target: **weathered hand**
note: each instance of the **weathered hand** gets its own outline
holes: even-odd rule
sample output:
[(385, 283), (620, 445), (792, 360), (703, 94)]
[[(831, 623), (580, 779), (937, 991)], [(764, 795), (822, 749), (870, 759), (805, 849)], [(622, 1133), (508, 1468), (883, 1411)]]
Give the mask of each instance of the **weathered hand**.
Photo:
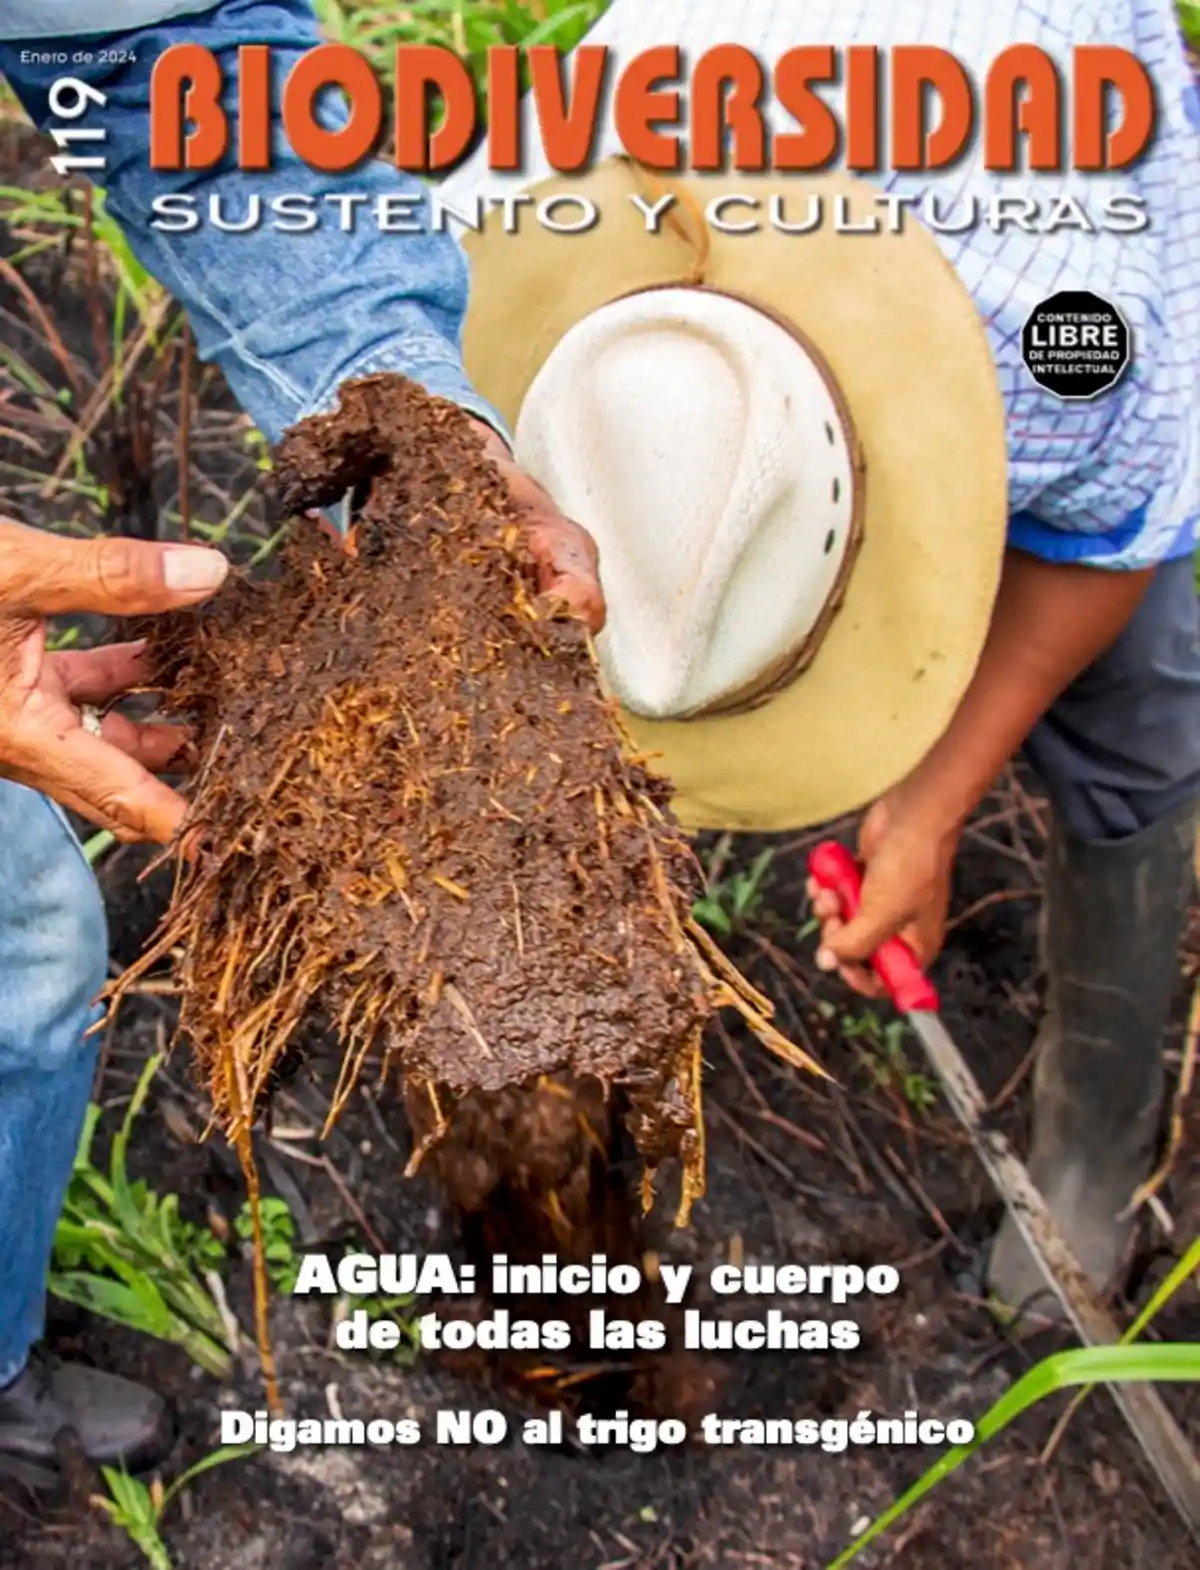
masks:
[(83, 728), (78, 704), (105, 705), (145, 680), (140, 644), (118, 644), (81, 652), (47, 653), (45, 617), (76, 612), (121, 615), (155, 613), (199, 603), (220, 587), (229, 566), (221, 553), (201, 547), (165, 545), (115, 538), (72, 540), (0, 519), (0, 776), (40, 791), (125, 840), (170, 841), (187, 810), (184, 798), (153, 776), (177, 754), (187, 735), (181, 728), (159, 723), (137, 723), (115, 712), (104, 715), (98, 737)]
[(821, 969), (836, 970), (853, 990), (872, 999), (884, 996), (884, 989), (866, 962), (889, 937), (900, 936), (910, 944), (926, 968), (941, 950), (949, 901), (951, 870), (958, 843), (958, 830), (942, 828), (916, 807), (902, 785), (876, 802), (863, 819), (859, 835), (859, 853), (864, 865), (860, 912), (848, 923), (839, 918), (837, 896), (809, 881), (808, 892), (823, 932), (816, 960)]
[(595, 543), (582, 527), (562, 514), (543, 488), (518, 466), (500, 436), (482, 421), (472, 421), (485, 439), (485, 451), (500, 470), (522, 521), (525, 536), (538, 571), (538, 592), (562, 601), (588, 625), (593, 634), (603, 630), (605, 609), (598, 574), (598, 556)]

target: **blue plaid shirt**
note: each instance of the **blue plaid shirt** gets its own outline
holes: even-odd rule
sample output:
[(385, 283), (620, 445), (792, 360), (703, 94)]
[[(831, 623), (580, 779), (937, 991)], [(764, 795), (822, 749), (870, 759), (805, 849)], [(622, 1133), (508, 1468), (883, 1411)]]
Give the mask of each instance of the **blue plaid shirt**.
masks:
[[(936, 237), (973, 295), (990, 339), (1007, 409), (1012, 543), (1050, 560), (1133, 570), (1192, 552), (1200, 513), (1200, 98), (1167, 0), (616, 0), (587, 41), (609, 44), (619, 60), (656, 44), (677, 43), (691, 56), (718, 43), (739, 43), (770, 60), (798, 42), (936, 45), (951, 51), (981, 78), (993, 56), (1014, 42), (1036, 43), (1068, 65), (1073, 44), (1114, 43), (1137, 54), (1155, 77), (1160, 127), (1152, 150), (1134, 169), (1108, 174), (990, 176), (974, 155), (943, 175), (881, 176), (881, 184), (900, 195), (936, 194), (941, 208), (996, 195), (1071, 196), (1095, 214), (1110, 194), (1130, 192), (1144, 199), (1150, 223), (1141, 233), (1063, 229), (1049, 235), (979, 227)], [(152, 196), (186, 187), (195, 195), (338, 190), (420, 193), (420, 183), (378, 164), (339, 180), (314, 174), (284, 152), (271, 175), (240, 175), (234, 170), (159, 176), (146, 169), (148, 74), (160, 49), (185, 37), (224, 52), (247, 42), (269, 42), (288, 55), (319, 41), (306, 0), (233, 0), (211, 7), (180, 0), (109, 0), (105, 42), (137, 55), (135, 65), (70, 67), (105, 88), (110, 103), (87, 124), (103, 123), (109, 134), (108, 201), (144, 262), (189, 309), (202, 355), (220, 363), (242, 404), (272, 440), (299, 414), (328, 406), (340, 380), (372, 370), (395, 368), (495, 422), (465, 377), (458, 354), (467, 282), (461, 251), (447, 233), (389, 235), (364, 222), (353, 235), (338, 231), (167, 234), (148, 225)], [(1118, 304), (1133, 333), (1133, 364), (1117, 386), (1091, 403), (1063, 403), (1032, 381), (1021, 360), (1021, 328), (1033, 305), (1063, 289), (1088, 289)], [(49, 119), (45, 93), (62, 68), (21, 61), (22, 45), (42, 37), (41, 49), (67, 49), (95, 30), (95, 6), (85, 0), (0, 0), (0, 65), (38, 122)], [(533, 152), (522, 177), (492, 176), (479, 156), (453, 175), (447, 193), (500, 192), (547, 172), (532, 122), (524, 144)], [(597, 153), (620, 150), (610, 124)]]

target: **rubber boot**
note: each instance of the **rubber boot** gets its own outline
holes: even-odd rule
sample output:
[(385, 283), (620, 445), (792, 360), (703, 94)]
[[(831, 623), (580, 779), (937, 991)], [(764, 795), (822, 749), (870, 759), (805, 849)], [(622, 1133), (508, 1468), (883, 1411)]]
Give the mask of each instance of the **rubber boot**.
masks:
[[(1136, 1190), (1152, 1171), (1164, 1091), (1163, 1039), (1179, 978), (1179, 949), (1195, 879), (1196, 803), (1136, 835), (1116, 843), (1087, 844), (1053, 828), (1047, 854), (1044, 958), (1047, 974), (1046, 1010), (1037, 1039), (1030, 1172), (1068, 1242), (1099, 1293), (1112, 1291), (1135, 1224), (1125, 1213)], [(1057, 1324), (1063, 1312), (1010, 1216), (1005, 1219), (993, 1246), (986, 1283), (998, 1310)]]
[(47, 1357), (35, 1351), (21, 1374), (0, 1392), (0, 1473), (15, 1477), (32, 1489), (53, 1488), (58, 1480), (58, 1440), (68, 1430), (85, 1456), (92, 1464), (120, 1465), (135, 1473), (153, 1468), (169, 1455), (175, 1437), (172, 1417), (164, 1401), (145, 1386), (95, 1369)]

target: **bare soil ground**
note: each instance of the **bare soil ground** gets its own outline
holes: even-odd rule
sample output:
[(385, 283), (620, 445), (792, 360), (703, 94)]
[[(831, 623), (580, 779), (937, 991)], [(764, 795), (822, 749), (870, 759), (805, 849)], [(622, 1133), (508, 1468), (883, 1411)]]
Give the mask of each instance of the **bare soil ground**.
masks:
[[(780, 853), (763, 912), (733, 947), (800, 1037), (810, 1042), (844, 1088), (834, 1092), (769, 1059), (734, 1027), (708, 1040), (709, 1190), (686, 1233), (674, 1233), (664, 1207), (654, 1240), (665, 1257), (711, 1265), (739, 1250), (748, 1261), (896, 1261), (904, 1274), (900, 1297), (859, 1306), (865, 1346), (847, 1355), (742, 1354), (721, 1359), (726, 1381), (714, 1408), (728, 1415), (818, 1416), (906, 1410), (977, 1417), (1035, 1357), (1066, 1339), (1010, 1346), (972, 1295), (978, 1246), (997, 1218), (997, 1203), (944, 1107), (917, 1116), (897, 1093), (879, 1085), (838, 1023), (846, 1000), (811, 968), (810, 944), (796, 941), (802, 898), (800, 846)], [(200, 1478), (165, 1533), (179, 1570), (242, 1566), (553, 1570), (568, 1562), (592, 1567), (772, 1566), (820, 1570), (851, 1530), (921, 1472), (931, 1456), (919, 1452), (696, 1449), (642, 1456), (514, 1445), (505, 1448), (300, 1451), (233, 1465)], [(871, 1563), (1080, 1570), (1191, 1565), (1193, 1551), (1142, 1465), (1108, 1396), (1098, 1393), (1076, 1417), (1051, 1461), (1038, 1458), (1063, 1403), (1052, 1400), (965, 1467), (897, 1530)], [(1037, 839), (1011, 795), (974, 830), (960, 869), (955, 926), (940, 972), (949, 1020), (1012, 1133), (1022, 1131), (1025, 1069), (1036, 1007), (1033, 953), (1037, 907)], [(408, 1143), (401, 1103), (365, 1089), (324, 1148), (314, 1138), (336, 1062), (316, 1044), (304, 1071), (280, 1094), (275, 1138), (259, 1146), (269, 1184), (291, 1201), (308, 1245), (355, 1239), (397, 1250), (463, 1249), (429, 1182), (401, 1178)], [(284, 1299), (274, 1315), (284, 1394), (294, 1412), (428, 1416), (441, 1407), (503, 1407), (515, 1418), (537, 1409), (423, 1359), (407, 1370), (328, 1351), (328, 1309)], [(138, 1168), (161, 1189), (178, 1191), (196, 1218), (211, 1204), (231, 1214), (241, 1198), (235, 1161), (219, 1144), (190, 1142), (206, 1113), (181, 1052), (160, 1079), (134, 1145)], [(177, 1351), (72, 1315), (54, 1315), (57, 1347), (156, 1383), (178, 1400), (184, 1430), (180, 1464), (215, 1445), (220, 1406), (258, 1407), (262, 1388), (252, 1359), (227, 1390), (196, 1374)], [(137, 1553), (79, 1502), (37, 1522), (24, 1500), (3, 1495), (0, 1565), (45, 1570), (83, 1563), (134, 1569)], [(173, 999), (155, 994), (130, 1001), (107, 1051), (102, 1093), (116, 1106), (172, 1022)], [(144, 852), (120, 851), (104, 867), (116, 965), (128, 962), (147, 933), (162, 891), (133, 881)], [(1200, 1199), (1194, 1137), (1166, 1196), (1179, 1237), (1195, 1235)], [(1133, 1278), (1142, 1296), (1168, 1265), (1169, 1241), (1148, 1227)], [(250, 1324), (249, 1265), (231, 1264), (231, 1300), (242, 1325)], [(1157, 1333), (1176, 1340), (1197, 1335), (1196, 1311), (1188, 1304), (1165, 1316)], [(1200, 1437), (1200, 1401), (1178, 1387), (1167, 1395), (1193, 1437)], [(720, 1311), (753, 1315), (764, 1303), (739, 1297)], [(803, 1317), (814, 1305), (776, 1303)]]
[[(686, 1232), (673, 1232), (667, 1195), (646, 1242), (678, 1261), (896, 1262), (904, 1280), (899, 1297), (857, 1306), (865, 1344), (852, 1354), (732, 1354), (713, 1408), (731, 1416), (849, 1416), (864, 1410), (976, 1417), (1034, 1360), (1066, 1337), (1013, 1345), (996, 1328), (975, 1294), (980, 1247), (999, 1217), (997, 1200), (943, 1103), (914, 1111), (896, 1070), (881, 1074), (863, 1009), (814, 969), (803, 922), (804, 840), (777, 841), (761, 907), (727, 947), (777, 1005), (781, 1027), (819, 1056), (839, 1084), (832, 1089), (769, 1058), (732, 1021), (707, 1037), (708, 1190)], [(220, 1468), (197, 1480), (164, 1529), (176, 1570), (562, 1570), (686, 1570), (702, 1566), (817, 1570), (931, 1460), (924, 1451), (687, 1448), (649, 1455), (526, 1447), (518, 1441), (497, 1449), (299, 1450)], [(1103, 1391), (1081, 1409), (1049, 1459), (1041, 1454), (1065, 1401), (1052, 1401), (1014, 1426), (903, 1521), (863, 1565), (1055, 1570), (1183, 1570), (1196, 1556)], [(1040, 985), (1035, 958), (1044, 808), (1029, 781), (1009, 779), (972, 825), (959, 867), (952, 930), (937, 973), (949, 1023), (1011, 1134), (1023, 1139), (1029, 1062)], [(259, 1141), (267, 1187), (289, 1200), (306, 1246), (463, 1251), (467, 1243), (427, 1178), (403, 1179), (409, 1136), (399, 1096), (364, 1086), (325, 1145), (316, 1140), (337, 1066), (331, 1044), (318, 1038), (276, 1100), (274, 1134)], [(497, 1391), (424, 1355), (409, 1369), (330, 1351), (327, 1306), (281, 1299), (273, 1323), (284, 1398), (293, 1412), (428, 1416), (440, 1408), (501, 1406), (516, 1418), (536, 1410), (508, 1385)], [(235, 1212), (243, 1197), (236, 1159), (219, 1141), (197, 1142), (208, 1112), (182, 1047), (157, 1081), (134, 1140), (133, 1165), (161, 1191), (178, 1191), (190, 1216)], [(224, 1389), (189, 1366), (182, 1352), (57, 1309), (50, 1333), (56, 1349), (153, 1382), (177, 1401), (181, 1422), (179, 1468), (215, 1447), (220, 1408), (261, 1406), (261, 1379), (251, 1355)], [(136, 1570), (139, 1553), (86, 1502), (89, 1481), (39, 1514), (22, 1495), (0, 1489), (0, 1570)], [(1165, 1192), (1161, 1218), (1146, 1217), (1129, 1288), (1143, 1302), (1185, 1239), (1200, 1231), (1200, 1120), (1193, 1109), (1188, 1143)], [(164, 989), (129, 999), (105, 1048), (99, 1094), (114, 1111), (127, 1099), (144, 1059), (170, 1036), (176, 1007), (164, 972)], [(161, 912), (169, 875), (138, 882), (146, 852), (118, 849), (102, 863), (115, 970), (134, 960)], [(220, 511), (247, 468), (226, 394), (210, 376), (194, 418), (193, 494)], [(6, 333), (51, 376), (55, 366), (11, 287), (0, 293)], [(156, 517), (171, 486), (172, 403), (165, 394), (155, 419)], [(40, 508), (29, 482), (0, 471), (0, 507), (33, 521)], [(1194, 1339), (1200, 1331), (1192, 1295), (1164, 1315), (1154, 1331), (1164, 1339)], [(243, 1327), (251, 1324), (250, 1264), (234, 1256), (227, 1272), (231, 1305)], [(88, 310), (55, 318), (81, 364), (93, 354)], [(1194, 1441), (1200, 1442), (1200, 1395), (1176, 1386), (1165, 1395)], [(112, 422), (106, 415), (90, 445), (94, 456), (111, 449)], [(36, 432), (53, 463), (69, 431)], [(729, 1299), (720, 1313), (757, 1315), (764, 1301)], [(736, 865), (747, 866), (761, 844), (740, 843)], [(1200, 949), (1199, 917), (1185, 968), (1190, 976)], [(259, 507), (246, 515), (264, 535), (271, 525)], [(803, 1318), (815, 1305), (771, 1300)], [(911, 1072), (923, 1066), (909, 1041)]]

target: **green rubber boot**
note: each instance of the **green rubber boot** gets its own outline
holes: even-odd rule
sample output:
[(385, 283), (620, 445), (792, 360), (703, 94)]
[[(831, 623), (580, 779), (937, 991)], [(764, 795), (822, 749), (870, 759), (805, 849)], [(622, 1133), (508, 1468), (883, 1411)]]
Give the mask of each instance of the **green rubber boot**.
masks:
[[(1152, 1171), (1164, 1090), (1163, 1038), (1179, 978), (1179, 949), (1195, 877), (1196, 804), (1192, 804), (1130, 839), (1110, 844), (1083, 844), (1054, 828), (1048, 848), (1044, 953), (1047, 977), (1046, 1011), (1038, 1034), (1030, 1172), (1063, 1233), (1098, 1292), (1112, 1291), (1131, 1237), (1133, 1218), (1121, 1219), (1136, 1190)], [(1061, 1322), (1064, 1314), (1010, 1217), (1006, 1217), (994, 1244), (987, 1272), (987, 1288), (999, 1311), (1027, 1313), (1036, 1322)]]

